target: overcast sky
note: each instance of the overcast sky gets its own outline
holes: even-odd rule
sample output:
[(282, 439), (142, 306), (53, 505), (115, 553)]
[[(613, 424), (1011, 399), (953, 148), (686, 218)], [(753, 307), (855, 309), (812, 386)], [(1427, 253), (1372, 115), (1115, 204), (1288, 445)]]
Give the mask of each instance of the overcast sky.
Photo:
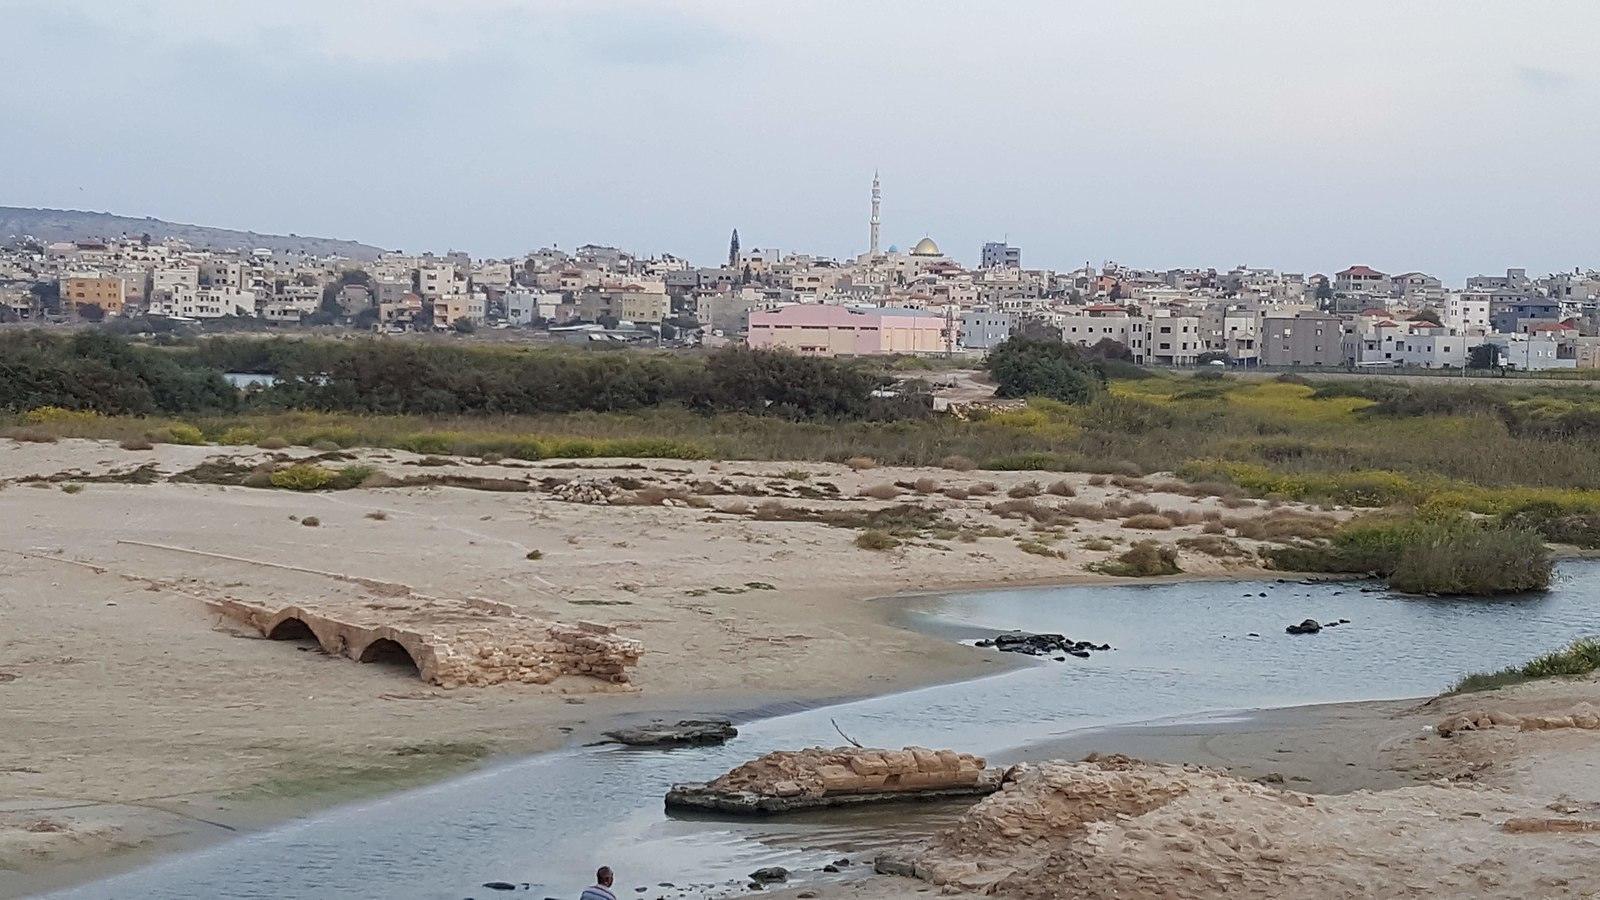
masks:
[(1307, 2), (1300, 0), (1009, 0), (1003, 3), (834, 0), (0, 0), (6, 58), (0, 96), (0, 204), (100, 210), (203, 224), (357, 239), (387, 247), (508, 255), (551, 244), (608, 243), (715, 263), (735, 226), (746, 245), (844, 256), (866, 249), (869, 180), (883, 170), (885, 244), (908, 246), (926, 233), (957, 259), (973, 263), (982, 240), (1008, 238), (1023, 248), (1025, 264), (1062, 267), (1108, 260), (1153, 267), (1252, 264), (1313, 273), (1361, 262), (1391, 272), (1422, 268), (1452, 280), (1520, 265), (1542, 272), (1600, 264), (1595, 228), (1600, 190), (1600, 70), (1592, 58), (1600, 7), (1594, 0)]

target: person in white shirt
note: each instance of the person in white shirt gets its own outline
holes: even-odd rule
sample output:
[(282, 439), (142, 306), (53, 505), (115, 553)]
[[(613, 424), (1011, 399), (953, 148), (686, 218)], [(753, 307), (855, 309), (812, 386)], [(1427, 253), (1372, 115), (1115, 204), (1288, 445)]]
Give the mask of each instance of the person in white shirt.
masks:
[(614, 876), (611, 868), (603, 866), (597, 870), (595, 885), (585, 889), (581, 895), (579, 900), (616, 900), (616, 896), (610, 889), (614, 882)]

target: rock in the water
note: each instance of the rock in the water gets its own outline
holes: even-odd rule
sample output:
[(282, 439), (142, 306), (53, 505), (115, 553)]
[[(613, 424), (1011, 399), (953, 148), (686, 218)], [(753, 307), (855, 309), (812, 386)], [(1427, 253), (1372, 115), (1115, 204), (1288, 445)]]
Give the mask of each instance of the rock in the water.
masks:
[(500, 891), (512, 891), (516, 889), (516, 885), (511, 883), (500, 881), (491, 881), (483, 884), (484, 888)]
[(760, 868), (748, 876), (755, 882), (763, 884), (782, 882), (787, 880), (789, 872), (786, 868), (778, 866)]
[(1109, 644), (1097, 644), (1087, 641), (1074, 641), (1062, 634), (1048, 633), (1038, 634), (1016, 631), (999, 635), (992, 639), (983, 639), (974, 643), (979, 647), (992, 647), (1002, 652), (1018, 653), (1027, 655), (1052, 657), (1059, 661), (1065, 661), (1059, 654), (1064, 654), (1086, 659), (1091, 651), (1106, 651), (1111, 649)]
[(1319, 633), (1322, 629), (1322, 625), (1314, 619), (1308, 619), (1299, 624), (1287, 626), (1285, 630), (1288, 634), (1294, 635)]
[(648, 725), (606, 732), (604, 736), (613, 742), (636, 747), (663, 747), (720, 744), (736, 736), (738, 732), (728, 719), (723, 718), (686, 719), (673, 723), (654, 722)]

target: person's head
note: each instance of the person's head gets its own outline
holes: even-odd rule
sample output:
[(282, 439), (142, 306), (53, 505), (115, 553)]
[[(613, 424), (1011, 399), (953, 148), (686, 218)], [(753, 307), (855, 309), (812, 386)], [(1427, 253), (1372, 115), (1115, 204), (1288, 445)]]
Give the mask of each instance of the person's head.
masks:
[(612, 886), (614, 880), (614, 876), (612, 871), (609, 867), (603, 866), (596, 871), (596, 882), (601, 886), (608, 887)]

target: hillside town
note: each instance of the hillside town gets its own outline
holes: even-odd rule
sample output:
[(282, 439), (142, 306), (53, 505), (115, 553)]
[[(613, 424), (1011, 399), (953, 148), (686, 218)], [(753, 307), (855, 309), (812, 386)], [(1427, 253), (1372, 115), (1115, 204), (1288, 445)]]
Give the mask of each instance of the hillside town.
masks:
[(975, 268), (960, 263), (927, 236), (906, 249), (880, 246), (881, 189), (873, 179), (867, 251), (846, 259), (742, 245), (735, 229), (725, 262), (707, 267), (670, 254), (646, 257), (615, 247), (586, 244), (570, 252), (549, 246), (517, 258), (475, 259), (466, 253), (384, 253), (373, 261), (258, 248), (205, 249), (139, 234), (50, 243), (14, 235), (0, 248), (0, 322), (92, 322), (121, 319), (247, 327), (338, 326), (378, 333), (528, 330), (547, 340), (580, 343), (719, 346), (731, 342), (824, 356), (981, 354), (1014, 333), (1055, 337), (1105, 355), (1153, 366), (1192, 366), (1558, 370), (1600, 368), (1600, 272), (1592, 269), (1533, 276), (1523, 269), (1472, 277), (1457, 287), (1424, 272), (1385, 273), (1357, 263), (1327, 276), (1259, 267), (1142, 269), (1109, 262), (1063, 270), (1026, 267), (1021, 248), (1001, 241), (982, 244)]

